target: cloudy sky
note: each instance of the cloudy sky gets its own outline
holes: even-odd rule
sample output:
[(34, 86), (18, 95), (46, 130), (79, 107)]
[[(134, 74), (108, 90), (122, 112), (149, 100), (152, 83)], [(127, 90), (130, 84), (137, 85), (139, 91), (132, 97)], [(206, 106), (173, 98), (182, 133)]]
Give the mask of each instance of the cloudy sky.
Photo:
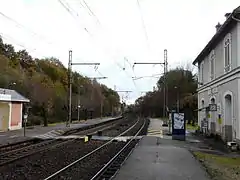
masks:
[[(0, 34), (5, 42), (13, 44), (16, 49), (27, 49), (32, 56), (40, 58), (53, 56), (58, 58), (67, 66), (69, 49), (73, 50), (73, 62), (97, 62), (101, 63), (97, 71), (91, 66), (76, 66), (72, 68), (85, 76), (94, 77), (105, 76), (109, 78), (104, 80), (99, 80), (99, 82), (120, 91), (124, 90), (133, 91), (126, 97), (128, 103), (134, 102), (134, 100), (145, 92), (152, 90), (154, 85), (156, 84), (157, 78), (143, 78), (135, 81), (131, 80), (133, 76), (139, 77), (162, 73), (164, 68), (159, 65), (137, 65), (132, 69), (133, 62), (163, 62), (163, 55), (164, 49), (168, 49), (168, 60), (170, 69), (180, 65), (185, 66), (193, 61), (206, 44), (215, 33), (215, 26), (218, 22), (222, 23), (225, 19), (224, 14), (231, 11), (235, 8), (240, 5), (239, 0), (172, 0), (87, 0), (52, 0), (0, 0)], [(119, 93), (122, 96), (127, 94)]]

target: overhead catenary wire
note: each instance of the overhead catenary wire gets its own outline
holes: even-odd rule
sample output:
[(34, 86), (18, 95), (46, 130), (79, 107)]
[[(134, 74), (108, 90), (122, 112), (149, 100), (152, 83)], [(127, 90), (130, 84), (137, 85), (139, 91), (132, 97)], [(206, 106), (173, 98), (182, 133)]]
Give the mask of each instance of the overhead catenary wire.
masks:
[[(132, 79), (130, 75), (125, 71), (125, 67), (122, 67), (114, 58), (114, 63), (122, 70), (126, 73), (126, 74), (132, 81), (134, 85), (138, 92), (138, 90), (136, 83), (132, 80)], [(87, 8), (92, 15), (93, 16), (97, 19), (98, 22), (101, 26), (101, 24), (98, 18), (95, 14), (91, 9), (89, 5), (87, 4), (85, 0), (83, 0), (84, 3)], [(82, 3), (79, 1), (79, 3), (80, 3), (82, 7), (84, 7)], [(130, 62), (126, 59), (123, 60), (126, 60), (130, 65), (131, 66)]]
[[(110, 81), (108, 77), (107, 80), (113, 87), (114, 89), (115, 84)], [(101, 76), (105, 77), (98, 69), (97, 71), (100, 76)]]
[[(68, 3), (63, 3), (66, 1), (62, 0), (58, 0), (64, 8), (66, 10), (67, 10), (70, 15), (77, 21), (79, 21), (78, 17), (77, 19), (78, 13), (75, 13), (73, 9), (73, 7), (72, 9)], [(31, 32), (31, 35), (37, 36), (42, 39), (43, 39), (43, 36), (39, 36), (37, 33), (33, 32)], [(132, 77), (133, 76), (129, 75), (129, 74), (127, 70), (124, 70), (125, 74), (132, 80), (131, 76)], [(90, 7), (91, 12), (90, 12), (92, 15), (97, 17), (93, 11), (88, 4), (89, 9)], [(115, 61), (115, 62), (117, 65), (121, 70), (122, 71), (123, 69), (120, 64)], [(22, 28), (27, 29), (25, 30), (29, 29), (27, 28), (23, 25), (21, 25), (21, 29)], [(28, 49), (30, 48), (26, 48), (26, 46), (24, 45), (22, 46), (20, 46), (26, 49)], [(89, 33), (87, 30), (87, 28), (84, 29), (84, 30)], [(134, 86), (136, 86), (135, 82), (133, 81)], [(16, 20), (16, 24), (18, 23)], [(20, 27), (20, 26), (19, 24), (18, 26)], [(99, 20), (98, 17), (97, 19)], [(31, 31), (30, 29), (29, 32)]]
[(34, 31), (24, 25), (20, 23), (14, 19), (7, 15), (2, 12), (0, 12), (0, 15), (6, 19), (16, 24), (16, 26), (23, 29), (29, 33), (33, 36), (37, 37), (38, 39), (43, 40), (49, 44), (53, 44), (53, 43), (46, 40), (47, 38), (42, 35), (40, 35)]
[(16, 40), (9, 36), (5, 34), (1, 33), (0, 34), (0, 38), (2, 38), (8, 41), (10, 41), (17, 45), (18, 46), (26, 49), (25, 45), (24, 45), (21, 43), (16, 41)]
[[(123, 70), (129, 79), (130, 77), (132, 81), (137, 91), (138, 91), (138, 90), (137, 86), (135, 82), (124, 68), (113, 58), (114, 59), (114, 63), (119, 67), (122, 72)], [(99, 19), (93, 12), (90, 7), (86, 2), (87, 1), (83, 1), (83, 2), (85, 5), (85, 6), (80, 2), (82, 1), (79, 1), (80, 5), (84, 8), (85, 8), (86, 5), (86, 7), (88, 10), (90, 16), (94, 16), (98, 21), (99, 22), (100, 22)], [(148, 38), (148, 37), (147, 33), (146, 28), (143, 17), (141, 10), (141, 9), (139, 9), (140, 11), (142, 23), (144, 32), (145, 32), (145, 35), (148, 47), (149, 47)], [(139, 3), (139, 8), (140, 8), (140, 4)], [(102, 25), (100, 23), (98, 24)], [(133, 72), (135, 75), (134, 71)]]
[[(5, 18), (13, 22), (19, 27), (24, 29), (28, 31), (31, 35), (36, 36), (41, 39), (46, 38), (40, 35), (39, 35), (30, 29), (18, 22), (12, 18), (1, 12), (0, 11), (0, 15), (1, 15)], [(78, 13), (73, 10), (67, 2), (63, 3), (63, 0), (58, 0), (59, 2), (64, 8), (74, 19), (78, 21), (79, 20), (75, 17), (75, 13), (78, 17)], [(2, 34), (2, 36), (4, 39), (12, 41), (15, 44), (31, 52), (39, 51), (36, 49), (31, 49), (31, 50), (21, 43), (18, 42), (12, 38), (11, 37), (7, 37), (7, 35)], [(84, 3), (87, 7), (93, 16), (94, 16), (98, 19), (97, 17), (90, 8), (88, 4), (84, 1)], [(85, 31), (91, 35), (88, 31), (87, 28), (84, 28)]]
[[(49, 45), (57, 45), (55, 44), (62, 46), (62, 44), (61, 43), (50, 40), (48, 40), (49, 38), (42, 35), (34, 31), (30, 28), (21, 23), (9, 16), (2, 12), (0, 12), (0, 16), (4, 17), (7, 20), (15, 24), (16, 26), (17, 27), (23, 30), (25, 30), (30, 36), (35, 37), (41, 41)], [(14, 44), (27, 50), (31, 53), (34, 51), (34, 53), (39, 52), (38, 54), (41, 56), (42, 52), (40, 53), (39, 49), (35, 48), (34, 49), (26, 47), (25, 45), (21, 45), (24, 43), (21, 43), (17, 42), (14, 38), (8, 37), (7, 36), (9, 35), (2, 35), (5, 40), (10, 40)]]
[[(114, 63), (122, 70), (126, 73), (126, 74), (132, 81), (137, 91), (139, 91), (136, 84), (132, 79), (130, 75), (126, 72), (122, 66), (114, 59)], [(85, 0), (83, 0), (84, 3), (87, 8), (91, 14), (93, 16), (97, 19), (100, 25), (101, 25), (99, 20), (97, 16), (95, 14), (91, 9), (89, 5), (87, 4)], [(82, 7), (84, 7), (82, 3), (79, 1), (79, 3), (80, 3)], [(60, 1), (62, 0), (58, 0)]]
[[(23, 44), (25, 43), (20, 42), (17, 40), (8, 35), (1, 33), (0, 32), (0, 37), (1, 37), (7, 41), (9, 41), (18, 46), (28, 51), (28, 53), (37, 53), (39, 55), (43, 53), (41, 52), (36, 48), (32, 49), (32, 48), (25, 47), (27, 46)], [(45, 58), (44, 55), (43, 58)]]
[(101, 24), (98, 18), (90, 7), (86, 2), (87, 1), (83, 0), (84, 3), (91, 15), (96, 18), (96, 19), (99, 25), (100, 24)]
[(143, 16), (142, 10), (141, 7), (139, 0), (137, 0), (137, 4), (139, 11), (141, 19), (142, 26), (144, 33), (147, 45), (148, 49), (150, 49), (149, 40), (149, 39), (146, 26)]
[[(76, 13), (78, 17), (78, 13), (77, 13), (71, 8), (70, 7), (67, 3), (67, 5), (63, 3), (63, 0), (58, 0), (58, 1), (67, 12), (78, 22), (76, 23), (79, 23), (78, 18), (74, 16), (76, 15), (73, 13)], [(91, 37), (92, 35), (91, 34), (86, 27), (83, 27), (84, 31), (87, 32)]]
[(76, 2), (80, 2), (79, 3), (82, 7), (83, 8), (84, 8), (91, 17), (92, 15), (90, 11), (89, 13), (88, 9), (87, 11), (86, 8), (82, 3), (81, 0), (80, 0)]

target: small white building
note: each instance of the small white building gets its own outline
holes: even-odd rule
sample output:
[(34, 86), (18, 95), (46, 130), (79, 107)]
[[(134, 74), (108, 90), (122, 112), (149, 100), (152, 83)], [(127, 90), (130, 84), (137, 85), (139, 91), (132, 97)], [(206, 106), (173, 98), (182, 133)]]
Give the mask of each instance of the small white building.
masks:
[(31, 102), (26, 98), (21, 95), (14, 90), (0, 88), (0, 131), (3, 131), (20, 129), (22, 128), (23, 104), (23, 103), (27, 103)]
[[(202, 121), (207, 127), (207, 132), (221, 135), (224, 140), (229, 141), (234, 140), (240, 142), (240, 6), (231, 13), (226, 13), (226, 19), (223, 25), (219, 24), (216, 27), (216, 33), (194, 61), (193, 64), (198, 66), (198, 79), (199, 83), (198, 90), (198, 107), (199, 111), (198, 116), (198, 122), (199, 126), (203, 126)], [(209, 104), (217, 104), (217, 111), (209, 111)]]

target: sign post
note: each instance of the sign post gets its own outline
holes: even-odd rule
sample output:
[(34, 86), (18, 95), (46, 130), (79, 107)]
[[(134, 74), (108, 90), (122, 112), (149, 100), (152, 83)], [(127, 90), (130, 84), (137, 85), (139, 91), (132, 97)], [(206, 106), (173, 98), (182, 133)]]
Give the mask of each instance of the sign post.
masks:
[(26, 135), (26, 126), (28, 115), (29, 114), (24, 114), (24, 138)]
[(175, 140), (181, 140), (185, 141), (186, 129), (186, 124), (184, 116), (184, 113), (179, 113), (173, 112), (172, 115), (172, 139)]

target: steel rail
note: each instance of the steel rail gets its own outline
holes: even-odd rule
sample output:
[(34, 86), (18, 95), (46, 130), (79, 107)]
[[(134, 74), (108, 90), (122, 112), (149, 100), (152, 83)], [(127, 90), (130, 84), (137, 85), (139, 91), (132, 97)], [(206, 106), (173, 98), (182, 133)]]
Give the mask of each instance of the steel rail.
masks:
[(68, 165), (57, 171), (51, 175), (44, 179), (44, 180), (48, 180), (55, 177), (61, 173), (69, 168), (70, 168), (76, 164), (77, 163), (88, 157), (99, 150), (111, 143), (113, 140), (114, 142), (114, 139), (119, 137), (125, 134), (137, 125), (137, 124), (140, 120), (139, 118), (135, 124), (134, 124), (129, 128), (117, 136), (112, 138), (107, 142), (99, 147), (90, 152), (78, 159)]
[(139, 130), (128, 142), (123, 148), (119, 151), (118, 152), (113, 158), (108, 161), (109, 162), (105, 164), (103, 168), (102, 166), (102, 169), (99, 170), (90, 180), (95, 180), (101, 176), (103, 172), (107, 170), (107, 169), (118, 156), (128, 147), (133, 140), (137, 137), (144, 127), (146, 122), (146, 120), (145, 120), (142, 126)]
[(34, 139), (30, 139), (18, 142), (11, 143), (3, 145), (0, 146), (0, 154), (5, 153), (5, 152), (10, 151), (16, 148), (19, 148), (17, 149), (24, 147), (34, 144), (40, 143), (41, 141), (42, 140), (36, 138)]
[[(2, 166), (23, 158), (27, 157), (34, 154), (45, 151), (52, 148), (58, 147), (71, 142), (74, 141), (74, 137), (73, 139), (69, 139), (67, 140), (63, 139), (63, 141), (59, 142), (59, 139), (53, 139), (47, 140), (34, 144), (30, 144), (30, 145), (19, 148), (5, 152), (1, 153), (0, 156), (0, 166)], [(90, 135), (97, 133), (97, 131), (101, 130), (105, 130), (110, 128), (120, 122), (116, 121), (110, 122), (108, 121), (106, 124), (98, 125), (100, 126), (95, 126), (85, 130), (80, 131), (79, 134), (83, 134), (85, 135), (88, 133)]]
[(0, 166), (2, 166), (6, 164), (8, 164), (12, 162), (29, 156), (52, 148), (57, 147), (70, 142), (71, 141), (73, 141), (73, 139), (69, 140), (64, 140), (60, 142), (59, 142), (56, 140), (52, 140), (48, 142), (44, 142), (43, 144), (37, 144), (37, 145), (32, 147), (28, 146), (24, 148), (18, 149), (14, 151), (9, 152), (2, 154), (1, 153), (0, 160)]

